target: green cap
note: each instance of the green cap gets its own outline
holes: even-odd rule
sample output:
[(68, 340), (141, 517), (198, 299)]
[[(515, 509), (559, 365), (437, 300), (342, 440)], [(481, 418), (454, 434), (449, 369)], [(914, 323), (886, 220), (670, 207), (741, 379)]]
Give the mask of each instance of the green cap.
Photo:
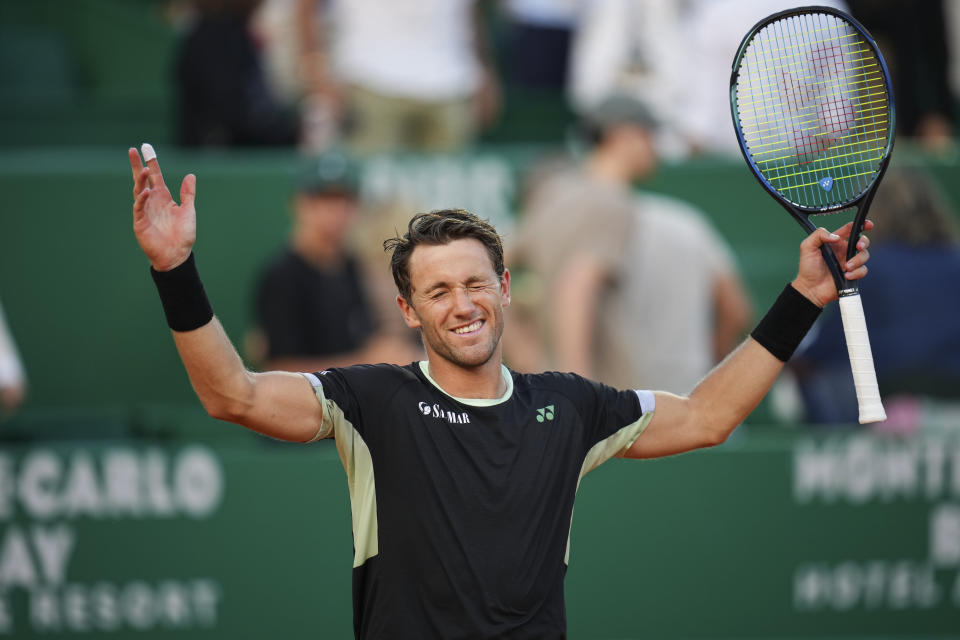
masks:
[(584, 119), (586, 125), (596, 130), (602, 131), (609, 127), (621, 124), (632, 124), (650, 129), (655, 129), (658, 123), (651, 110), (644, 101), (625, 93), (617, 93), (606, 98), (587, 113)]
[(298, 181), (297, 188), (299, 192), (311, 195), (345, 195), (357, 197), (359, 190), (359, 180), (358, 169), (351, 158), (341, 152), (328, 152), (321, 155), (312, 157), (306, 160), (301, 170)]

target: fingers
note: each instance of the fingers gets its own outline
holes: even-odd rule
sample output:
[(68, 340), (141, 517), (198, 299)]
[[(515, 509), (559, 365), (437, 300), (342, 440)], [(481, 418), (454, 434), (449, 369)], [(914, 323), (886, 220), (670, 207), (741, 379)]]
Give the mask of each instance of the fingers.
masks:
[(839, 232), (843, 230), (843, 227), (836, 233), (832, 233), (821, 226), (808, 235), (801, 244), (801, 246), (806, 245), (806, 248), (812, 250), (818, 250), (822, 245), (826, 244), (831, 245), (835, 243), (840, 242), (844, 239)]
[[(821, 227), (812, 232), (805, 241), (809, 245), (813, 245), (809, 248), (819, 248), (822, 244), (827, 244), (831, 245), (837, 255), (839, 261), (842, 263), (844, 259), (846, 246), (849, 241), (852, 228), (852, 223), (848, 223), (832, 232), (832, 233)], [(857, 250), (863, 250), (869, 246), (870, 242), (868, 237), (861, 234), (857, 240)], [(864, 230), (869, 230), (875, 226), (872, 221), (867, 220), (864, 225)]]
[[(868, 249), (870, 242), (869, 237), (860, 234), (856, 245), (857, 253), (844, 263), (846, 252), (853, 226), (851, 221), (835, 231), (835, 235), (844, 241), (842, 245), (833, 241), (833, 248), (838, 260), (841, 264), (844, 272), (844, 278), (848, 280), (856, 280), (864, 277), (867, 273), (866, 263), (870, 256)], [(867, 219), (864, 223), (863, 230), (869, 230), (874, 228), (874, 223)]]
[(869, 240), (866, 236), (862, 236), (857, 244), (858, 252), (849, 260), (844, 265), (845, 274), (844, 275), (847, 280), (854, 280), (859, 279), (865, 276), (867, 272), (866, 262), (870, 259), (870, 254), (867, 248), (870, 244)]
[(128, 155), (134, 181), (136, 180), (143, 167), (139, 153), (135, 148), (131, 147), (128, 150)]
[(151, 191), (150, 188), (144, 188), (140, 193), (136, 194), (134, 202), (133, 211), (134, 223), (145, 216), (145, 204), (150, 195)]
[(133, 212), (134, 222), (143, 217), (144, 213), (144, 204), (150, 192), (147, 183), (149, 172), (142, 164), (139, 152), (134, 147), (128, 148), (128, 156), (131, 168), (133, 179), (133, 195), (134, 199)]
[(870, 243), (869, 237), (862, 234), (859, 240), (858, 239), (857, 248), (859, 250), (863, 250), (869, 247)]
[(128, 155), (132, 172), (134, 184), (133, 185), (133, 194), (135, 201), (147, 185), (149, 170), (143, 167), (139, 153), (136, 149), (131, 147), (128, 151)]
[(868, 273), (868, 267), (864, 264), (869, 258), (869, 252), (863, 252), (863, 258), (858, 260), (859, 254), (855, 258), (848, 261), (844, 274), (845, 279), (850, 280), (855, 280), (863, 278)]
[[(834, 231), (834, 233), (844, 239), (850, 238), (853, 226), (852, 220)], [(874, 227), (874, 223), (870, 220), (865, 220), (863, 230), (869, 230)]]
[(866, 262), (871, 258), (868, 249), (870, 242), (868, 236), (861, 236), (857, 242), (858, 252), (848, 260), (844, 262), (850, 229), (848, 224), (843, 226), (834, 233), (830, 232), (823, 228), (818, 228), (803, 241), (802, 246), (806, 251), (818, 251), (822, 245), (830, 246), (842, 269), (846, 280), (856, 280), (864, 277), (867, 272)]
[(149, 169), (141, 166), (138, 172), (137, 171), (134, 175), (133, 195), (135, 199), (148, 185)]
[(149, 171), (149, 175), (150, 185), (154, 188), (166, 187), (163, 178), (157, 159), (155, 151), (150, 143), (143, 143), (141, 150), (144, 160)]
[(183, 179), (180, 190), (180, 200), (181, 206), (192, 208), (193, 207), (196, 193), (196, 176), (193, 174), (188, 174)]
[[(846, 247), (852, 225), (848, 224), (832, 233), (823, 228), (819, 228), (809, 236), (805, 242), (809, 242), (813, 249), (825, 244), (831, 245), (838, 260), (841, 264), (844, 272), (844, 278), (848, 280), (856, 280), (864, 277), (868, 270), (866, 264), (870, 257), (868, 249), (870, 241), (867, 236), (861, 235), (857, 242), (857, 253), (851, 258), (845, 262), (843, 261), (846, 254)], [(872, 221), (869, 228), (873, 228)], [(868, 228), (866, 223), (864, 229)]]

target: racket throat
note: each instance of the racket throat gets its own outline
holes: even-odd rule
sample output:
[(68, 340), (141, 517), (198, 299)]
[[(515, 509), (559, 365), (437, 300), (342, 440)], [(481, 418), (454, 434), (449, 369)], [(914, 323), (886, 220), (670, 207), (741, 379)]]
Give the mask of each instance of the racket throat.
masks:
[(858, 293), (858, 285), (849, 281), (845, 278), (835, 255), (829, 246), (823, 245), (820, 249), (826, 264), (833, 278), (835, 285), (840, 296), (853, 295)]

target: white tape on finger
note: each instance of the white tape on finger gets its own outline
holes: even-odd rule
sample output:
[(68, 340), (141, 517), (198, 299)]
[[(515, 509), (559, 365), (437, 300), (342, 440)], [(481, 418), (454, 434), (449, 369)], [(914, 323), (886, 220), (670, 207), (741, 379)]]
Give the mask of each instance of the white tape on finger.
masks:
[(844, 331), (859, 407), (859, 423), (864, 424), (886, 420), (886, 415), (880, 397), (874, 364), (861, 299), (859, 294), (841, 297), (839, 301)]
[(157, 155), (152, 145), (148, 143), (143, 143), (141, 147), (141, 152), (145, 162), (149, 162), (151, 160), (156, 159)]

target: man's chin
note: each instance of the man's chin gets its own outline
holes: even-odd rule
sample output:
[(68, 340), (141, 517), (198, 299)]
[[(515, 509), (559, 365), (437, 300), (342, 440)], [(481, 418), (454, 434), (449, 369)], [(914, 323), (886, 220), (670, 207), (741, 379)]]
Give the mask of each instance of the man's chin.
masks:
[(479, 368), (489, 363), (493, 356), (493, 351), (484, 354), (470, 355), (461, 355), (452, 360), (461, 367), (472, 369)]
[(496, 350), (488, 346), (482, 346), (478, 345), (471, 348), (453, 350), (453, 349), (438, 351), (438, 354), (458, 366), (469, 369), (479, 368), (489, 363), (493, 356)]

